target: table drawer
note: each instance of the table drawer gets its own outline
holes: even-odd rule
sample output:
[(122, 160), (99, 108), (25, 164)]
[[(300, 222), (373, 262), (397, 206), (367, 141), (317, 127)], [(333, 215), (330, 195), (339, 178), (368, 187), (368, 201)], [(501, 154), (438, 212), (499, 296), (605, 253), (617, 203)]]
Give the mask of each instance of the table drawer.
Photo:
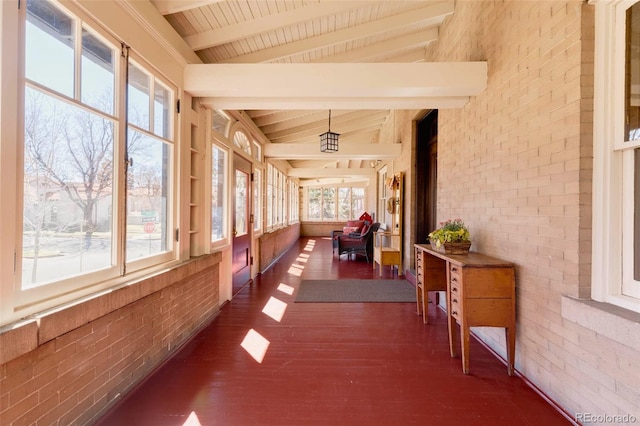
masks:
[(462, 318), (462, 313), (463, 305), (462, 305), (460, 297), (457, 295), (453, 295), (452, 293), (451, 300), (451, 316), (457, 320), (461, 320), (459, 319)]
[(464, 268), (464, 276), (465, 284), (463, 289), (465, 298), (514, 298), (514, 272), (513, 268)]

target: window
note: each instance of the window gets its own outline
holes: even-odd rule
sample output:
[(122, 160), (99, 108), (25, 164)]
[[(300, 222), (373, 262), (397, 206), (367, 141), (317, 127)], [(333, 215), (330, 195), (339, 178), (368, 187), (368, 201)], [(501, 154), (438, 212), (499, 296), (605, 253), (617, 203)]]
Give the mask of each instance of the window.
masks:
[(239, 131), (234, 134), (233, 140), (233, 144), (251, 157), (252, 151), (251, 143), (246, 135), (242, 132)]
[[(61, 294), (72, 295), (74, 291), (95, 289), (98, 283), (149, 266), (175, 259), (174, 234), (174, 115), (173, 111), (176, 89), (158, 77), (144, 61), (137, 59), (100, 29), (52, 1), (27, 1), (24, 46), (25, 74), (22, 154), (22, 234), (16, 244), (20, 268), (17, 300), (19, 304), (33, 304)], [(126, 112), (118, 106), (117, 99), (127, 99)], [(128, 86), (122, 76), (122, 70), (128, 70)]]
[(228, 127), (231, 120), (222, 112), (217, 111), (213, 110), (212, 113), (212, 120), (211, 125), (212, 129), (221, 135), (226, 137)]
[(173, 251), (172, 224), (172, 207), (171, 175), (173, 156), (171, 109), (169, 105), (173, 104), (173, 93), (147, 70), (130, 60), (128, 66), (127, 106), (129, 119), (126, 146), (127, 164), (127, 203), (126, 258), (128, 262)]
[(287, 188), (286, 184), (287, 180), (285, 174), (268, 162), (267, 167), (267, 229), (272, 230), (286, 225), (287, 221), (285, 214), (287, 211)]
[(288, 188), (289, 198), (289, 224), (291, 224), (299, 222), (299, 187), (298, 183), (292, 180), (289, 180)]
[(620, 0), (615, 2), (594, 1), (596, 8), (596, 40), (594, 110), (594, 195), (592, 297), (597, 300), (611, 303), (640, 312), (640, 76), (640, 57), (638, 51), (640, 44), (640, 1)]
[(306, 190), (307, 197), (306, 208), (306, 219), (314, 221), (343, 221), (357, 219), (365, 212), (364, 204), (365, 196), (365, 188), (361, 187), (308, 187)]
[(228, 160), (227, 159), (227, 152), (214, 144), (212, 147), (211, 200), (211, 242), (226, 240), (226, 216), (225, 211), (227, 203), (226, 196), (226, 178)]
[(253, 158), (258, 162), (262, 162), (262, 148), (260, 144), (258, 142), (254, 141), (253, 144)]
[(256, 234), (261, 232), (262, 228), (262, 169), (254, 169), (253, 196), (253, 206), (254, 224), (253, 229)]
[(378, 189), (378, 200), (377, 213), (378, 221), (382, 224), (386, 223), (387, 216), (386, 207), (386, 203), (388, 195), (388, 186), (386, 185), (387, 175), (387, 166), (385, 166), (378, 171), (378, 177), (377, 181)]

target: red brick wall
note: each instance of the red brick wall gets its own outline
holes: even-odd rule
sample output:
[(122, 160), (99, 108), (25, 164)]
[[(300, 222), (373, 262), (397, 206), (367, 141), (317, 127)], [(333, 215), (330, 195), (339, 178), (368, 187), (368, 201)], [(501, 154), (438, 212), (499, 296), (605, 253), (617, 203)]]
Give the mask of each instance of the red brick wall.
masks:
[(263, 234), (259, 239), (259, 249), (260, 257), (259, 270), (262, 272), (266, 270), (273, 262), (296, 242), (300, 236), (300, 225), (299, 223), (272, 232)]
[(331, 237), (333, 230), (341, 230), (347, 224), (346, 220), (341, 222), (302, 222), (300, 232), (301, 236), (310, 237)]
[[(0, 424), (4, 426), (35, 424), (89, 424), (171, 355), (198, 330), (212, 320), (218, 311), (219, 269), (220, 254), (214, 254), (196, 259), (162, 273), (65, 309), (45, 315), (18, 328), (21, 332), (9, 332), (0, 334)], [(6, 347), (21, 346), (20, 342), (31, 341), (33, 332), (38, 340), (37, 348), (18, 354), (15, 349), (8, 351)]]

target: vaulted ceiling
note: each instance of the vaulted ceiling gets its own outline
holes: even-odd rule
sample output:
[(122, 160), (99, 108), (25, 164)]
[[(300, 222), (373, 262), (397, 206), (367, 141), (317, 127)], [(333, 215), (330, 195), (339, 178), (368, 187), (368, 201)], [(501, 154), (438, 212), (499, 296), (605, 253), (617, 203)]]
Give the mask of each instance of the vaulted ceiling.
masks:
[[(437, 39), (439, 26), (446, 17), (454, 13), (454, 1), (394, 0), (381, 1), (375, 0), (341, 1), (336, 0), (151, 0), (152, 3), (204, 64), (331, 64), (357, 63), (378, 64), (405, 64), (423, 62), (425, 47)], [(245, 103), (224, 103), (222, 92), (202, 93), (203, 99), (217, 109), (228, 109), (231, 105), (243, 110), (273, 144), (308, 144), (307, 155), (289, 156), (288, 160), (292, 167), (314, 170), (321, 168), (370, 168), (371, 158), (392, 157), (396, 153), (370, 157), (320, 155), (318, 135), (328, 129), (328, 109), (333, 107), (331, 130), (341, 134), (340, 148), (353, 144), (378, 144), (398, 142), (381, 140), (380, 131), (383, 125), (393, 119), (393, 108), (403, 108), (392, 101), (405, 94), (392, 87), (387, 90), (393, 92), (389, 102), (359, 103), (363, 96), (352, 95), (354, 100), (348, 104), (332, 103), (327, 97), (306, 95), (303, 81), (299, 97), (294, 93), (284, 94), (283, 99), (265, 98)], [(326, 81), (319, 85), (320, 92), (332, 84)], [(318, 81), (324, 80), (322, 68), (313, 68), (320, 73)], [(234, 76), (238, 68), (230, 67), (227, 74)], [(223, 85), (224, 79), (218, 79), (218, 86)], [(286, 103), (293, 97), (297, 102)], [(366, 152), (361, 149), (347, 152)], [(441, 96), (440, 101), (451, 102)]]

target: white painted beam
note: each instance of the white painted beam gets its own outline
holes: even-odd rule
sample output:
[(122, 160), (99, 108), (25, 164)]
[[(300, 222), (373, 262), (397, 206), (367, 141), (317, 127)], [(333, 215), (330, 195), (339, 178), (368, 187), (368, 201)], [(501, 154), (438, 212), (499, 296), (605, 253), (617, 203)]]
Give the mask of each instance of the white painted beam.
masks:
[(313, 178), (315, 177), (320, 178), (333, 177), (356, 176), (363, 176), (370, 177), (376, 173), (375, 169), (371, 168), (292, 168), (287, 171), (288, 177), (305, 178)]
[(418, 62), (423, 62), (425, 58), (425, 48), (423, 45), (422, 47), (390, 56), (382, 55), (378, 55), (381, 59), (373, 61), (374, 62), (390, 63), (401, 62), (413, 63)]
[(185, 91), (195, 96), (203, 98), (203, 102), (217, 109), (402, 109), (429, 108), (456, 108), (464, 105), (470, 96), (475, 96), (485, 90), (487, 82), (487, 62), (425, 62), (421, 63), (364, 63), (318, 64), (301, 63), (293, 64), (194, 64), (185, 66), (184, 79)]
[(221, 45), (260, 34), (275, 30), (319, 17), (335, 14), (357, 7), (357, 3), (346, 1), (318, 3), (280, 13), (265, 16), (258, 19), (247, 21), (185, 37), (185, 41), (190, 45), (193, 50), (200, 50), (215, 46)]
[(151, 0), (151, 2), (158, 10), (162, 15), (166, 15), (185, 11), (205, 6), (219, 2), (224, 0)]
[(325, 160), (334, 159), (359, 159), (363, 160), (392, 159), (397, 158), (401, 153), (401, 144), (340, 144), (338, 152), (332, 153), (324, 153), (320, 152), (319, 138), (317, 145), (307, 144), (281, 143), (273, 143), (264, 145), (264, 153), (265, 157), (279, 159), (321, 159)]
[(420, 23), (424, 25), (436, 25), (441, 23), (445, 17), (454, 12), (454, 1), (435, 3), (419, 9), (405, 12), (341, 30), (335, 31), (262, 50), (230, 58), (223, 62), (230, 63), (255, 63), (272, 61), (358, 39), (374, 36), (378, 34)]
[(303, 99), (297, 98), (217, 98), (209, 97), (202, 99), (202, 103), (216, 109), (228, 110), (263, 109), (311, 110), (318, 109), (381, 109), (385, 108), (394, 109), (454, 109), (463, 107), (469, 101), (469, 97), (463, 96), (456, 97), (429, 97), (407, 98), (398, 97), (394, 98), (381, 97), (357, 98), (340, 97), (328, 98), (309, 98)]
[[(279, 137), (301, 134), (318, 134), (327, 130), (328, 124), (328, 112), (325, 111), (317, 120), (308, 121), (304, 123), (287, 122), (279, 125), (268, 126), (262, 127), (263, 132), (272, 140)], [(380, 124), (384, 123), (389, 114), (388, 110), (376, 112), (368, 110), (363, 110), (341, 115), (336, 114), (332, 114), (332, 126), (333, 130), (339, 133), (349, 131), (353, 128), (361, 128), (364, 124), (375, 123)]]
[[(380, 51), (391, 55), (399, 51), (413, 50), (417, 47), (423, 47), (438, 39), (438, 29), (429, 29), (390, 39), (386, 41), (374, 44), (361, 48), (347, 51), (343, 53), (324, 57), (314, 62), (319, 63), (325, 63), (356, 62), (380, 55)], [(415, 61), (403, 61), (406, 62), (417, 62)]]

